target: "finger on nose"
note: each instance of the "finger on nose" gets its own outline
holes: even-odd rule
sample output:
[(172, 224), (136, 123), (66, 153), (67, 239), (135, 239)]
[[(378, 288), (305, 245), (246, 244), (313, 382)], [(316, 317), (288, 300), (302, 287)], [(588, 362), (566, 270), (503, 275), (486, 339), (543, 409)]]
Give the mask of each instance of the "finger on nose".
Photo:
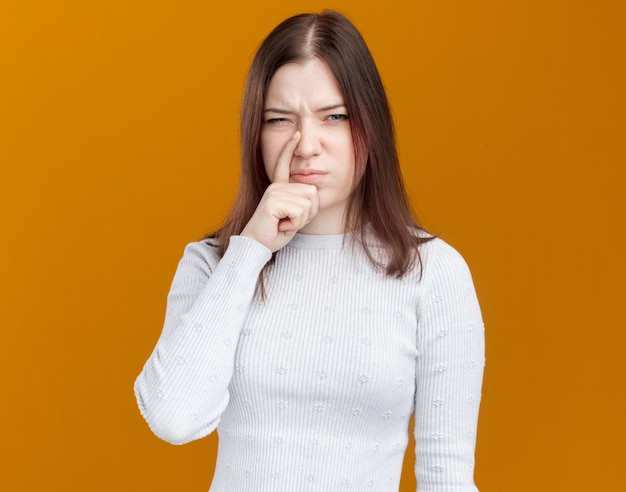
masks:
[(299, 157), (309, 157), (317, 153), (319, 149), (319, 141), (317, 137), (314, 132), (310, 131), (300, 132), (301, 134), (296, 147), (293, 154)]
[(290, 174), (290, 167), (294, 152), (301, 135), (297, 130), (284, 147), (278, 158), (274, 174), (274, 178), (273, 182), (288, 183)]

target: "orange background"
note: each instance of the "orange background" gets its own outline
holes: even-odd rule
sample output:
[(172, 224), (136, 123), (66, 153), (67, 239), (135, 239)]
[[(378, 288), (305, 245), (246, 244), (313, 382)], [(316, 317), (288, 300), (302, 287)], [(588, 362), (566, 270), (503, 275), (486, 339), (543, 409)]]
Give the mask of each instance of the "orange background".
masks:
[[(1, 216), (0, 379), (2, 442), (0, 489), (10, 491), (207, 491), (213, 467), (216, 437), (176, 448), (153, 437), (137, 411), (131, 386), (160, 333), (166, 294), (184, 245), (218, 226), (232, 200), (238, 177), (238, 112), (244, 75), (259, 40), (286, 15), (328, 7), (328, 2), (252, 1), (50, 1), (2, 0), (0, 7), (0, 212)], [(482, 492), (626, 490), (623, 467), (626, 411), (624, 375), (626, 244), (624, 194), (626, 87), (626, 4), (621, 0), (498, 0), (388, 1), (338, 0), (331, 6), (346, 13), (362, 31), (379, 65), (395, 114), (403, 169), (414, 202), (426, 225), (462, 251), (473, 271), (487, 326), (487, 364), (478, 442), (476, 478)], [(409, 457), (402, 490), (415, 490)]]

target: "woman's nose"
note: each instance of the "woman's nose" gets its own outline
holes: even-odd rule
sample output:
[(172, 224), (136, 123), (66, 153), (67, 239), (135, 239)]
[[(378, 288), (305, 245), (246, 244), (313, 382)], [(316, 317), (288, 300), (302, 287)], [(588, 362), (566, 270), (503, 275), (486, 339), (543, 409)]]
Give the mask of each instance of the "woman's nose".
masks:
[(294, 154), (298, 157), (306, 159), (318, 155), (321, 151), (321, 145), (320, 136), (318, 130), (312, 122), (304, 122), (299, 125), (298, 131), (299, 130), (301, 134), (299, 142), (295, 150)]

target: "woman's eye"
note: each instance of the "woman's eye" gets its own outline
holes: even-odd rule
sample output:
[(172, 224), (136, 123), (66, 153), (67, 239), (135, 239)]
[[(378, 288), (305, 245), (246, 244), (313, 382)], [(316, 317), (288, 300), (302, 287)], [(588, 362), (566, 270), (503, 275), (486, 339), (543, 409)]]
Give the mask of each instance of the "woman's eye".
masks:
[(288, 120), (285, 118), (270, 118), (266, 120), (267, 125), (268, 124), (283, 124), (287, 122)]
[(348, 116), (344, 114), (333, 114), (328, 117), (328, 120), (333, 121), (340, 121), (347, 120), (348, 118)]

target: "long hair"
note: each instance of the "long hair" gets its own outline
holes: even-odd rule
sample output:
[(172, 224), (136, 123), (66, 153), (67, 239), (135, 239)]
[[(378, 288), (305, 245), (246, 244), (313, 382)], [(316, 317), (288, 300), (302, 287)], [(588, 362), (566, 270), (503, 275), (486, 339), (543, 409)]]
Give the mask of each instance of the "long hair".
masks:
[[(280, 24), (265, 38), (255, 55), (248, 73), (243, 99), (241, 119), (241, 175), (239, 189), (234, 203), (223, 225), (216, 233), (221, 255), (227, 249), (230, 236), (239, 234), (250, 219), (270, 182), (263, 164), (260, 141), (265, 94), (272, 77), (279, 68), (287, 63), (302, 62), (315, 57), (326, 63), (334, 75), (344, 96), (355, 150), (355, 176), (362, 175), (349, 197), (345, 218), (345, 230), (358, 231), (355, 235), (370, 261), (391, 276), (402, 277), (417, 261), (421, 263), (418, 246), (429, 239), (418, 232), (419, 226), (410, 209), (399, 166), (392, 118), (386, 94), (374, 61), (364, 40), (353, 24), (344, 16), (334, 11), (325, 10), (319, 14), (301, 14), (288, 18)], [(377, 245), (382, 246), (384, 261), (371, 249), (366, 236), (373, 232)], [(259, 280), (263, 292), (263, 274)]]

